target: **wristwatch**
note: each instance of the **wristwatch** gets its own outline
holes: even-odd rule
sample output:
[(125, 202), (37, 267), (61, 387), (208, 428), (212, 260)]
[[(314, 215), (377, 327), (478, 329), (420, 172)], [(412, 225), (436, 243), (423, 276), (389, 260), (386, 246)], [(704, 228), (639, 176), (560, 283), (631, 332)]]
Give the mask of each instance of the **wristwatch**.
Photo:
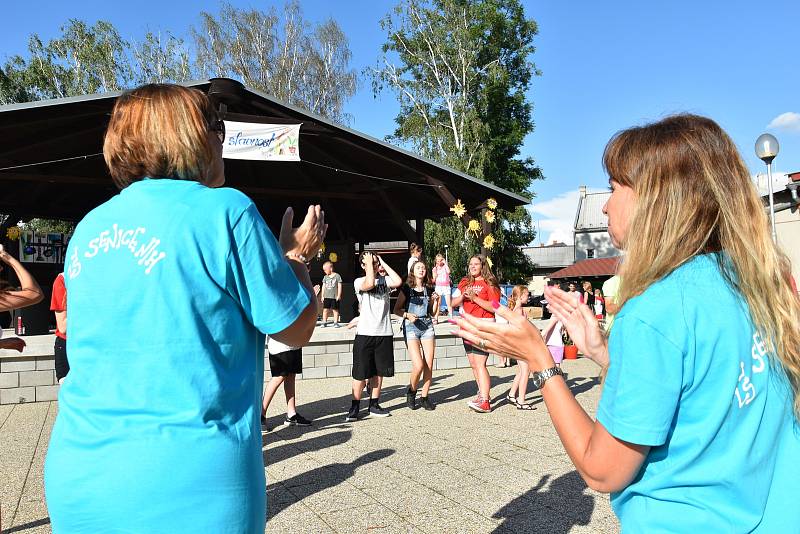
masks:
[(563, 376), (563, 372), (560, 367), (551, 367), (553, 368), (546, 369), (540, 372), (533, 372), (533, 383), (537, 389), (541, 389), (546, 381), (554, 376), (559, 375)]

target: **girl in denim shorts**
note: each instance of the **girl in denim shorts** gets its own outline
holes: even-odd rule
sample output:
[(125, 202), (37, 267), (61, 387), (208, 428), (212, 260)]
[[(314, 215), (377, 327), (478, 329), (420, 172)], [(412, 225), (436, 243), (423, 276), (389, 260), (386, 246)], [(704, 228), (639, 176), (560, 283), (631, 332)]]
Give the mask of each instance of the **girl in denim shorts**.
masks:
[(429, 279), (427, 266), (424, 261), (419, 260), (413, 264), (406, 283), (402, 286), (394, 310), (394, 314), (403, 318), (403, 330), (412, 366), (410, 381), (406, 397), (408, 407), (416, 410), (419, 406), (416, 402), (417, 385), (421, 376), (423, 380), (421, 406), (427, 410), (433, 410), (435, 407), (429, 397), (435, 348), (435, 339), (433, 315), (439, 304), (439, 296), (433, 289)]

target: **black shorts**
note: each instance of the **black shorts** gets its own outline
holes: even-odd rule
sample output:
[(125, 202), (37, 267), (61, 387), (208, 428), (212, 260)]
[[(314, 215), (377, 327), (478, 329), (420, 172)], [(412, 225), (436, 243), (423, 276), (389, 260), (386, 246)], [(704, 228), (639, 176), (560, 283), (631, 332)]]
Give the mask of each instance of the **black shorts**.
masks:
[(67, 376), (70, 369), (67, 357), (66, 344), (66, 340), (56, 336), (54, 346), (55, 371), (57, 381)]
[(356, 335), (353, 346), (353, 358), (352, 377), (356, 380), (365, 380), (376, 376), (389, 377), (394, 376), (394, 362), (393, 335), (379, 336)]
[(302, 374), (302, 348), (274, 354), (269, 354), (269, 363), (272, 376), (287, 376), (291, 374)]
[(469, 343), (465, 340), (463, 340), (464, 348), (466, 353), (489, 357), (489, 352), (482, 350), (476, 345)]
[(326, 309), (330, 309), (338, 311), (339, 309), (339, 301), (334, 298), (324, 298), (323, 301), (323, 308)]

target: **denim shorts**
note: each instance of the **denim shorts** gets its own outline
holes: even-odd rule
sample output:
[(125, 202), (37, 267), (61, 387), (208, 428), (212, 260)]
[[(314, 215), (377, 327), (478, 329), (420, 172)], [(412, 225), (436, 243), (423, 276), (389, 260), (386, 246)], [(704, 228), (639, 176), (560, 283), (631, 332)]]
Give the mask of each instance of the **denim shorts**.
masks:
[(414, 339), (418, 340), (427, 339), (433, 339), (435, 336), (433, 321), (430, 317), (422, 317), (413, 322), (406, 320), (403, 323), (403, 328), (406, 341)]

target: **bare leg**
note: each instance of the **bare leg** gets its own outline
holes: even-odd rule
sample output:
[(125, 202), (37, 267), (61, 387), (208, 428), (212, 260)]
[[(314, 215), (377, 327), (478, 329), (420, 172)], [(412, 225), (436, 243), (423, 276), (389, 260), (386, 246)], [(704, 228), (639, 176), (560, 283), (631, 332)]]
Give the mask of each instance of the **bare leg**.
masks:
[(530, 371), (529, 364), (523, 360), (517, 360), (518, 368), (514, 383), (518, 383), (518, 392), (517, 398), (520, 403), (525, 403), (525, 399), (529, 380)]
[(453, 309), (451, 303), (451, 295), (447, 292), (444, 297), (446, 302), (447, 307), (449, 316), (452, 317), (453, 313)]
[(281, 376), (275, 376), (270, 379), (267, 385), (264, 392), (262, 407), (262, 415), (265, 416), (267, 409), (277, 390), (284, 381), (285, 377)]
[(327, 324), (327, 321), (330, 311), (328, 308), (323, 308), (322, 315), (322, 323), (323, 325)]
[(422, 340), (424, 360), (423, 359), (424, 366), (422, 371), (423, 377), (422, 397), (426, 397), (428, 396), (432, 381), (432, 372), (435, 349), (435, 338), (430, 338)]
[(478, 385), (481, 397), (486, 400), (490, 400), (490, 377), (486, 366), (487, 356), (472, 353), (468, 353), (467, 355)]
[(337, 324), (339, 323), (340, 318), (340, 314), (339, 310), (334, 309), (333, 312), (334, 323)]
[(286, 399), (287, 409), (287, 416), (290, 417), (296, 414), (296, 401), (295, 396), (296, 374), (290, 374), (285, 378), (284, 385), (284, 391)]
[(361, 400), (362, 394), (366, 381), (367, 380), (353, 380), (352, 389), (353, 399), (359, 401)]
[(380, 396), (382, 384), (382, 377), (378, 376), (370, 378), (371, 394), (371, 399), (378, 399)]
[(415, 339), (408, 340), (408, 349), (409, 357), (412, 363), (412, 369), (410, 375), (410, 380), (409, 384), (412, 391), (416, 392), (419, 380), (423, 373), (424, 367), (424, 362), (419, 341)]
[(520, 381), (520, 372), (523, 370), (519, 366), (516, 374), (508, 394), (508, 395), (515, 398), (517, 397), (517, 393)]

